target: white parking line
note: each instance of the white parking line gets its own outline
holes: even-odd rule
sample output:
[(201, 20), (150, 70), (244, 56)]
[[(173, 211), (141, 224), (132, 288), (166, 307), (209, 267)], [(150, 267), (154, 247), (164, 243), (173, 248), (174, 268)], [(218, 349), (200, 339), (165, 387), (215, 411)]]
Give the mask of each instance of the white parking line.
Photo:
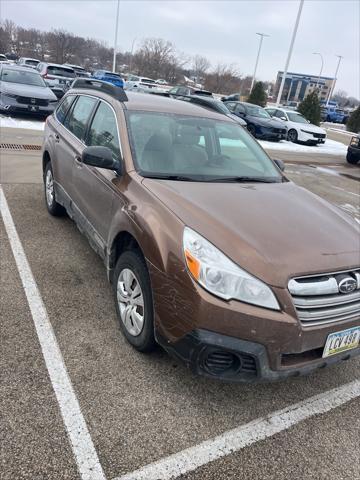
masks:
[(77, 465), (82, 480), (105, 480), (105, 476), (101, 466), (78, 401), (61, 354), (55, 335), (40, 294), (15, 227), (2, 187), (0, 185), (0, 210), (21, 280), (30, 309), (41, 348), (49, 375), (60, 409), (61, 414), (66, 428)]
[(113, 480), (169, 480), (192, 471), (208, 463), (240, 450), (257, 442), (263, 440), (291, 427), (304, 420), (316, 415), (325, 413), (355, 398), (360, 396), (360, 380), (356, 380), (350, 383), (326, 392), (280, 410), (241, 426), (216, 437), (148, 465), (131, 473), (118, 477)]

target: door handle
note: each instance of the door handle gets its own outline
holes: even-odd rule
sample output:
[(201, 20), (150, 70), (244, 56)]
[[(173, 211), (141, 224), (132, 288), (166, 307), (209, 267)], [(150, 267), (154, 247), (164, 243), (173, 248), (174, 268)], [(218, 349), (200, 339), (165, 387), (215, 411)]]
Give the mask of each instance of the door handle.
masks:
[(55, 134), (55, 142), (58, 143), (59, 143), (60, 139), (59, 135), (57, 134)]

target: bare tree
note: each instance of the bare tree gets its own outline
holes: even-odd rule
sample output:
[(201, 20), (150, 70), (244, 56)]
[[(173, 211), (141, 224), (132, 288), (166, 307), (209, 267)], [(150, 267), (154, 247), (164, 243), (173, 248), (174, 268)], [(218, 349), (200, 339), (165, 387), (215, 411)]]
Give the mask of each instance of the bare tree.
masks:
[(199, 78), (203, 78), (206, 73), (209, 69), (211, 65), (209, 60), (205, 57), (200, 55), (195, 55), (193, 58), (192, 64), (192, 68), (195, 76)]
[(206, 75), (205, 82), (205, 88), (216, 93), (222, 93), (226, 94), (235, 92), (239, 91), (241, 83), (241, 78), (237, 70), (233, 64), (229, 65), (225, 64), (218, 64), (210, 74)]
[(144, 75), (154, 78), (160, 78), (161, 76), (165, 76), (166, 71), (173, 70), (175, 64), (177, 66), (177, 59), (174, 45), (170, 42), (159, 38), (148, 38), (143, 41), (140, 48), (134, 56), (133, 64), (136, 70)]

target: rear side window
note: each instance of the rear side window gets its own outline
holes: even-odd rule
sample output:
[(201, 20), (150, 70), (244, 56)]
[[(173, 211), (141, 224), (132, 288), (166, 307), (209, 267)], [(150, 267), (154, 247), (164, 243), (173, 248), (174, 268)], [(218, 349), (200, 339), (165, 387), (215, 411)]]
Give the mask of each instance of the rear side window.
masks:
[(87, 138), (86, 145), (91, 146), (102, 146), (109, 147), (115, 158), (120, 158), (120, 146), (117, 125), (116, 119), (113, 111), (105, 102), (101, 102), (95, 114), (90, 127)]
[(241, 113), (246, 113), (246, 110), (244, 106), (240, 104), (236, 104), (236, 112)]
[(70, 95), (66, 97), (63, 100), (56, 110), (56, 117), (59, 122), (63, 124), (67, 113), (72, 104), (75, 97), (74, 95)]
[(84, 137), (88, 121), (95, 105), (97, 103), (97, 99), (90, 97), (84, 96), (80, 96), (78, 99), (69, 115), (66, 116), (64, 124), (67, 129), (71, 132), (78, 138), (82, 140)]

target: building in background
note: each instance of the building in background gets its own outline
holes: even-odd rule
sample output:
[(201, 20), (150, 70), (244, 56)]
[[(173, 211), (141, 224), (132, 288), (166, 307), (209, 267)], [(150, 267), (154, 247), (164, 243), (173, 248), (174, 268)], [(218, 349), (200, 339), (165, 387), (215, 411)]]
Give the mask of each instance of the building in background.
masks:
[[(315, 75), (309, 75), (305, 74), (288, 72), (286, 76), (281, 99), (281, 103), (284, 104), (290, 101), (299, 102), (303, 100), (307, 95), (316, 89), (318, 89), (320, 94), (319, 97), (320, 101), (326, 102), (330, 94), (334, 82), (334, 78)], [(283, 71), (279, 71), (277, 77), (275, 88), (276, 96), (279, 90), (283, 75)]]

